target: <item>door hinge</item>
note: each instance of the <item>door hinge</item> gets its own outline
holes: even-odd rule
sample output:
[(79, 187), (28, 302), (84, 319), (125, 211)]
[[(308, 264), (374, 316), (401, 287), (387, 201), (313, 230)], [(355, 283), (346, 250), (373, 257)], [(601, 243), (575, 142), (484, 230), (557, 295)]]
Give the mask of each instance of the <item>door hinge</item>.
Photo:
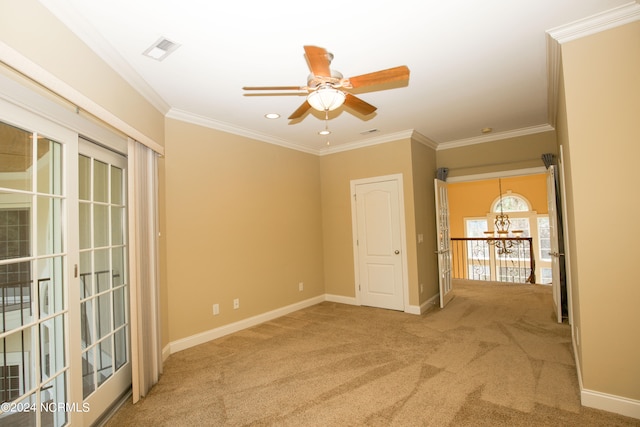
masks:
[(74, 267), (74, 278), (77, 278), (78, 276), (78, 264), (75, 264)]

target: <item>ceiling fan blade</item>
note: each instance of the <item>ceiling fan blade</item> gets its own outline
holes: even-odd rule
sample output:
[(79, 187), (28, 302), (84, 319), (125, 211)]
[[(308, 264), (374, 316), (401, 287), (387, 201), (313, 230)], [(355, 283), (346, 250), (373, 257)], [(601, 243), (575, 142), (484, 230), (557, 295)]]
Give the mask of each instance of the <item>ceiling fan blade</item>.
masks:
[(306, 87), (296, 86), (246, 86), (241, 89), (245, 90), (306, 90)]
[(368, 115), (376, 111), (377, 107), (372, 105), (349, 93), (346, 93), (346, 98), (344, 104), (345, 105), (351, 108), (357, 112), (364, 115)]
[(311, 105), (305, 100), (303, 104), (287, 118), (291, 120), (297, 119), (303, 116), (311, 107)]
[(305, 53), (309, 64), (310, 69), (315, 76), (327, 77), (331, 77), (331, 72), (329, 67), (330, 63), (330, 57), (326, 49), (320, 47), (312, 46), (304, 46)]
[(353, 88), (373, 85), (396, 81), (408, 80), (410, 72), (407, 66), (400, 66), (392, 68), (349, 78), (348, 80)]

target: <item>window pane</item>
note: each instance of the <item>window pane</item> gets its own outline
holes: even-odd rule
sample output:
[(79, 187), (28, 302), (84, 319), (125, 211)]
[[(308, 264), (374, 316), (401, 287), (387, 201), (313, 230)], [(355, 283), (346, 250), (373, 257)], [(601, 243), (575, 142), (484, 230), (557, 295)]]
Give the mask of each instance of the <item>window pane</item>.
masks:
[(539, 242), (540, 250), (540, 259), (546, 261), (551, 261), (550, 251), (551, 251), (550, 229), (548, 216), (546, 217), (538, 217), (537, 221), (538, 225)]
[(112, 237), (111, 245), (120, 245), (124, 244), (124, 237), (125, 233), (124, 226), (124, 221), (123, 221), (125, 210), (123, 207), (112, 207), (111, 210), (112, 214), (111, 219), (111, 239)]
[(511, 195), (502, 196), (502, 200), (497, 202), (493, 211), (497, 212), (501, 211), (508, 212), (524, 212), (529, 210), (528, 205), (525, 200), (519, 197)]
[(123, 205), (123, 191), (124, 193), (123, 184), (123, 170), (114, 166), (111, 166), (111, 203), (118, 205)]
[(117, 328), (125, 324), (126, 318), (126, 287), (121, 287), (120, 289), (114, 290), (113, 294), (114, 300), (114, 327)]
[(91, 345), (94, 341), (93, 316), (94, 312), (93, 308), (95, 299), (91, 299), (81, 303), (81, 334), (82, 348), (84, 349)]
[(124, 247), (122, 247), (112, 249), (112, 260), (113, 264), (112, 277), (112, 286), (115, 287), (119, 286), (125, 283), (125, 273), (124, 268), (125, 264), (124, 251)]
[[(3, 401), (11, 401), (23, 396), (26, 392), (34, 387), (37, 375), (32, 369), (34, 362), (33, 358), (38, 356), (33, 340), (37, 335), (37, 327), (31, 327), (10, 334), (0, 340), (0, 366), (3, 367), (5, 377), (10, 377), (10, 386), (5, 388)], [(17, 368), (7, 368), (10, 367), (17, 366)]]
[(93, 189), (94, 187), (93, 201), (98, 202), (108, 202), (108, 183), (109, 185), (108, 176), (108, 167), (105, 163), (98, 161), (94, 159), (94, 182)]
[(31, 197), (26, 195), (12, 194), (0, 192), (0, 259), (6, 259), (26, 257), (31, 256), (31, 246), (30, 242), (31, 224)]
[(91, 394), (96, 388), (95, 381), (95, 371), (94, 348), (88, 350), (82, 354), (82, 361), (83, 383), (83, 397), (85, 398)]
[(31, 308), (32, 293), (31, 266), (31, 261), (20, 262), (0, 265), (0, 333), (12, 330), (29, 323), (33, 320), (33, 314)]
[(109, 245), (109, 236), (108, 232), (109, 228), (109, 223), (108, 206), (102, 205), (94, 205), (94, 247), (103, 247)]
[(111, 315), (112, 311), (111, 304), (111, 292), (103, 295), (98, 296), (97, 307), (98, 312), (96, 317), (98, 334), (98, 340), (103, 338), (112, 332), (111, 321)]
[(42, 380), (44, 381), (57, 373), (65, 367), (64, 338), (64, 318), (62, 314), (41, 323), (40, 326), (41, 366)]
[(110, 288), (111, 280), (111, 271), (109, 267), (109, 252), (108, 248), (103, 250), (96, 250), (94, 262), (95, 262), (95, 270), (96, 292), (100, 293)]
[(79, 266), (80, 272), (80, 298), (83, 299), (94, 294), (93, 285), (93, 278), (91, 273), (92, 269), (91, 256), (91, 252), (80, 252), (80, 262)]
[(79, 205), (79, 241), (80, 249), (86, 249), (91, 248), (91, 206), (89, 203), (85, 203), (81, 202)]
[(38, 211), (37, 215), (38, 227), (38, 234), (37, 238), (38, 246), (38, 255), (47, 255), (59, 253), (63, 252), (62, 243), (63, 239), (61, 234), (62, 216), (62, 202), (59, 198), (45, 197), (38, 197)]
[(487, 231), (487, 221), (484, 219), (469, 219), (465, 220), (466, 228), (466, 237), (485, 237), (484, 232)]
[(63, 373), (48, 383), (43, 385), (41, 388), (41, 402), (44, 406), (42, 414), (42, 425), (49, 427), (56, 427), (65, 425), (67, 421), (67, 411), (61, 410), (55, 405), (62, 403), (67, 403), (68, 401), (66, 394), (66, 373)]
[(91, 187), (90, 185), (91, 181), (90, 179), (91, 175), (91, 159), (85, 156), (79, 155), (79, 196), (80, 200), (87, 201), (91, 201)]
[(62, 195), (61, 156), (61, 144), (55, 142), (45, 138), (39, 137), (37, 148), (38, 152), (37, 169), (37, 191), (40, 193)]
[(31, 168), (33, 160), (33, 133), (14, 127), (4, 123), (0, 123), (0, 166), (0, 187), (12, 189), (32, 191), (32, 172)]
[(530, 230), (530, 226), (528, 218), (510, 218), (511, 223), (510, 230), (511, 231), (518, 230), (523, 230), (522, 237), (530, 237), (531, 235)]
[(109, 337), (98, 344), (97, 349), (98, 377), (98, 386), (111, 376), (113, 372), (113, 357), (112, 352), (111, 337)]
[(63, 261), (63, 257), (55, 257), (51, 258), (43, 259), (37, 261), (38, 269), (38, 284), (40, 304), (40, 309), (41, 317), (48, 316), (59, 312), (65, 309), (64, 292)]
[(114, 339), (114, 349), (116, 365), (116, 370), (123, 366), (127, 361), (127, 342), (126, 327), (116, 332)]

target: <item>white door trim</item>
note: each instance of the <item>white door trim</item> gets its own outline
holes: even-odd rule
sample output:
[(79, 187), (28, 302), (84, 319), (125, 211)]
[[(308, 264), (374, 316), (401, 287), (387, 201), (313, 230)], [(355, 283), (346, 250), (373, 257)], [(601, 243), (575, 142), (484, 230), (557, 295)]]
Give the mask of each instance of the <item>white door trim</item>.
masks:
[(355, 291), (355, 299), (356, 305), (362, 305), (361, 300), (361, 293), (359, 289), (360, 278), (359, 265), (359, 256), (357, 244), (357, 227), (356, 204), (355, 197), (357, 185), (388, 181), (396, 181), (398, 184), (400, 230), (401, 248), (402, 281), (404, 312), (410, 313), (414, 313), (409, 304), (409, 287), (408, 274), (407, 251), (406, 224), (404, 193), (403, 174), (395, 174), (352, 180), (350, 182), (351, 207), (352, 219), (352, 243), (354, 258), (354, 269), (355, 281), (354, 285)]

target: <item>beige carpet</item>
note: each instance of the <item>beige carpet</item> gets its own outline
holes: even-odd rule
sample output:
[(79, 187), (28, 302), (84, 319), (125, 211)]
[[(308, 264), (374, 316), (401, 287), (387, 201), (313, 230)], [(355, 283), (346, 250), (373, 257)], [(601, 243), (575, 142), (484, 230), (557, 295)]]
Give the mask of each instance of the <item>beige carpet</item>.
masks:
[(580, 406), (579, 393), (568, 325), (555, 323), (553, 316), (550, 288), (536, 285), (488, 285), (460, 284), (455, 287), (456, 297), (444, 310), (436, 309), (422, 316), (374, 308), (358, 307), (326, 302), (255, 327), (172, 355), (166, 362), (162, 378), (145, 399), (135, 405), (127, 402), (108, 423), (109, 427), (142, 426), (639, 426), (640, 421)]

